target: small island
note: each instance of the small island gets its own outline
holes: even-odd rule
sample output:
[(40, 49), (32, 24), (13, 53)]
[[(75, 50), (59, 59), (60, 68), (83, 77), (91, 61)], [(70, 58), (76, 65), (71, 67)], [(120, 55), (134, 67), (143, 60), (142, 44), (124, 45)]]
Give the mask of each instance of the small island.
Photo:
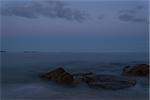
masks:
[(4, 53), (8, 51), (2, 50), (1, 49), (0, 53)]
[(24, 53), (38, 53), (40, 51), (24, 51)]

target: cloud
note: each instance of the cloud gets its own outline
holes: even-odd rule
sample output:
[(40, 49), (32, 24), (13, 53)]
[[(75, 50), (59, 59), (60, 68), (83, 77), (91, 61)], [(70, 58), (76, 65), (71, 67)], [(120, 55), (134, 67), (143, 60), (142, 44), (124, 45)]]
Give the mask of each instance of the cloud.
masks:
[(144, 9), (144, 6), (138, 5), (140, 6), (136, 6), (135, 9), (139, 10)]
[(120, 10), (118, 14), (118, 19), (122, 21), (129, 22), (147, 22), (147, 18), (143, 16), (144, 17), (140, 17), (137, 15), (141, 12), (139, 11), (145, 8), (142, 6), (136, 6), (135, 8), (129, 9)]
[(147, 20), (144, 18), (138, 18), (133, 15), (127, 14), (121, 14), (120, 16), (119, 14), (119, 19), (123, 21), (138, 22), (145, 22)]
[(97, 17), (99, 18), (97, 19), (101, 20), (105, 17), (102, 15), (101, 15)]
[(11, 1), (7, 2), (3, 2), (1, 9), (0, 7), (1, 11), (1, 15), (6, 16), (16, 16), (28, 18), (37, 18), (41, 16), (42, 16), (50, 18), (60, 18), (72, 21), (74, 20), (80, 22), (82, 22), (87, 19), (88, 15), (87, 13), (83, 12), (78, 9), (71, 9), (71, 8), (67, 6), (67, 4), (61, 1), (55, 1), (57, 0), (53, 1), (51, 0), (49, 1), (30, 1), (26, 2), (20, 1), (22, 2), (17, 1), (9, 2)]

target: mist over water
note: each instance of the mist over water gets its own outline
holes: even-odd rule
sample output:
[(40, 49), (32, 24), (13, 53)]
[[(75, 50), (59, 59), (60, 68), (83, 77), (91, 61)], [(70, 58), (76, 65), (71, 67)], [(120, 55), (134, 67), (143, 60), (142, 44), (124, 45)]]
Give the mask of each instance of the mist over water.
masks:
[(50, 70), (58, 67), (62, 67), (66, 69), (67, 71), (71, 73), (82, 72), (94, 72), (98, 74), (105, 74), (120, 75), (122, 71), (122, 68), (127, 65), (132, 65), (145, 63), (148, 64), (149, 58), (147, 53), (51, 53), (53, 52), (49, 53), (39, 52), (33, 53), (5, 52), (7, 53), (1, 53), (2, 61), (1, 70), (2, 74), (2, 99), (5, 100), (61, 100), (115, 100), (148, 100), (149, 91), (148, 93), (149, 86), (149, 82), (148, 78), (140, 77), (134, 77), (132, 78), (137, 80), (137, 82), (136, 86), (126, 89), (114, 91), (109, 90), (94, 89), (84, 86), (86, 85), (81, 85), (76, 87), (72, 87), (62, 86), (54, 83), (50, 81), (44, 81), (40, 79), (39, 80), (38, 74), (49, 71)]

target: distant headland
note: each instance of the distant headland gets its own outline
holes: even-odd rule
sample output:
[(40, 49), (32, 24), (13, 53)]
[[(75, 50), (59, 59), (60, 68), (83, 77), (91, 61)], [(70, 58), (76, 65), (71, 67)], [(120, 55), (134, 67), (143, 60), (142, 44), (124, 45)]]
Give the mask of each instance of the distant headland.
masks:
[(8, 51), (2, 50), (0, 52), (1, 53), (7, 52)]
[(41, 51), (39, 51), (22, 51), (25, 53), (37, 53)]

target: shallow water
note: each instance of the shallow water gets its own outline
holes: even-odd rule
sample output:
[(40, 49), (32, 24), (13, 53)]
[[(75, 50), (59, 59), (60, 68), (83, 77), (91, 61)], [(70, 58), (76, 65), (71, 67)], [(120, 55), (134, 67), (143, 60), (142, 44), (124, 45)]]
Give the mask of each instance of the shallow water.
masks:
[(143, 63), (148, 63), (148, 55), (144, 53), (43, 53), (39, 52), (33, 53), (13, 53), (8, 52), (4, 53), (1, 53), (2, 60), (1, 69), (2, 74), (1, 80), (2, 85), (1, 89), (2, 95), (2, 100), (58, 100), (148, 100), (149, 91), (148, 93), (149, 85), (149, 80), (148, 78), (140, 77), (134, 77), (132, 78), (137, 80), (137, 82), (136, 86), (129, 88), (121, 90), (117, 90), (115, 91), (109, 90), (95, 89), (89, 88), (85, 85), (84, 84), (79, 86), (73, 87), (62, 86), (49, 81), (44, 81), (40, 79), (37, 77), (39, 73), (42, 73), (55, 68), (62, 66), (69, 72), (73, 73), (80, 72), (94, 72), (98, 74), (107, 74), (120, 75), (123, 67), (127, 65), (131, 65)]

